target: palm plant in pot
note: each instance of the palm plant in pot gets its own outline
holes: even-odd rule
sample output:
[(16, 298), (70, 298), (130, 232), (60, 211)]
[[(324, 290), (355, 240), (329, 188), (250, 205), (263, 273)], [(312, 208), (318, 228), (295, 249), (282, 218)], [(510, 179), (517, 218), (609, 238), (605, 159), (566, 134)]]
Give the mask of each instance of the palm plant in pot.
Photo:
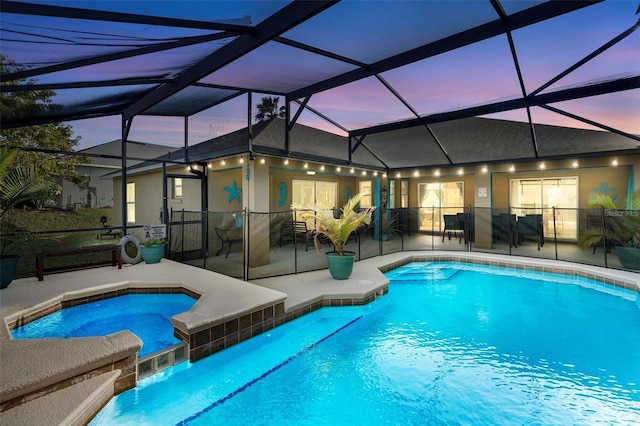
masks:
[(362, 226), (367, 225), (371, 222), (371, 218), (374, 207), (364, 209), (356, 211), (357, 206), (366, 194), (359, 193), (348, 200), (341, 210), (341, 214), (337, 218), (334, 214), (333, 210), (314, 207), (313, 212), (302, 215), (305, 220), (311, 219), (315, 222), (314, 231), (314, 244), (318, 252), (322, 247), (322, 240), (326, 239), (333, 245), (334, 251), (327, 253), (328, 268), (333, 279), (347, 279), (351, 274), (356, 253), (344, 250), (351, 233), (355, 232)]
[(163, 238), (153, 238), (145, 241), (141, 244), (140, 249), (141, 254), (144, 261), (148, 264), (159, 263), (163, 256), (165, 247), (169, 241)]
[(616, 252), (622, 266), (628, 269), (640, 270), (640, 189), (631, 194), (629, 201), (631, 210), (618, 210), (611, 196), (594, 193), (590, 195), (589, 207), (602, 208), (602, 216), (605, 220), (600, 220), (598, 226), (590, 226), (581, 232), (579, 240), (579, 247), (586, 248), (604, 242), (608, 247), (615, 246)]
[(28, 239), (30, 233), (21, 230), (11, 223), (9, 216), (10, 211), (17, 205), (32, 198), (36, 194), (48, 188), (50, 184), (44, 180), (38, 170), (33, 167), (14, 166), (14, 162), (18, 153), (18, 149), (10, 149), (6, 147), (0, 147), (0, 273), (0, 288), (5, 288), (13, 281), (19, 256), (9, 254), (10, 249), (20, 242)]

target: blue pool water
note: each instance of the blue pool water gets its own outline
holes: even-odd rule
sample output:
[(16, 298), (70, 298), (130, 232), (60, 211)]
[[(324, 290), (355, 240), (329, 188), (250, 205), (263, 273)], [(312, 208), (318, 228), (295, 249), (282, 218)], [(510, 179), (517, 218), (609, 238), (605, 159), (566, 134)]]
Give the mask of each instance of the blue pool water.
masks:
[(563, 425), (607, 424), (640, 425), (640, 307), (635, 293), (579, 278), (453, 263), (412, 263), (387, 274), (391, 281), (388, 295), (362, 307), (323, 308), (200, 361), (181, 364), (141, 380), (137, 387), (111, 400), (93, 421), (92, 425), (323, 425), (422, 425), (481, 424), (492, 425), (554, 424)]
[(59, 338), (101, 336), (124, 330), (129, 330), (138, 336), (143, 342), (143, 346), (139, 353), (141, 357), (180, 342), (173, 334), (173, 326), (169, 319), (173, 315), (188, 311), (197, 299), (183, 294), (130, 294), (66, 308), (12, 330), (12, 335), (15, 339), (28, 338)]

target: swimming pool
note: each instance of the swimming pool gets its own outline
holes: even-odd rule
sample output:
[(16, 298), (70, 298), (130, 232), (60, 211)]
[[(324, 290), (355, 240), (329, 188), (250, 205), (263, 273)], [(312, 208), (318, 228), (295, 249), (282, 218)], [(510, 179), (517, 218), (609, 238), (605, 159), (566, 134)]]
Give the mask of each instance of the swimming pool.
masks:
[(170, 317), (179, 313), (188, 311), (195, 302), (196, 298), (183, 294), (128, 294), (70, 307), (58, 311), (12, 330), (13, 339), (36, 338), (60, 338), (102, 336), (124, 330), (129, 330), (138, 336), (143, 342), (143, 346), (138, 353), (139, 357), (158, 351), (180, 342), (173, 334), (173, 326), (170, 321)]
[(181, 364), (140, 381), (138, 387), (113, 398), (91, 424), (182, 424), (199, 425), (222, 424), (406, 424), (640, 424), (640, 310), (636, 293), (581, 278), (468, 264), (431, 262), (409, 264), (388, 273), (391, 283), (387, 295), (365, 306), (320, 309), (200, 361)]

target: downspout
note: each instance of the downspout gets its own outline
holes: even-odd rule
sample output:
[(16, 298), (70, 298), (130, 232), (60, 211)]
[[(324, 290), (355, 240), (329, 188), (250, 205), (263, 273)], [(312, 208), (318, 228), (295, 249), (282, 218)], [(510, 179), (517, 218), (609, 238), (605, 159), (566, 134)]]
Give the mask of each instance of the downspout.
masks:
[(128, 220), (127, 213), (127, 151), (126, 144), (130, 130), (133, 118), (129, 119), (130, 120), (125, 119), (123, 114), (122, 118), (121, 139), (121, 174), (122, 180), (121, 185), (122, 195), (121, 193), (122, 225), (122, 232), (123, 236), (127, 234), (127, 224)]

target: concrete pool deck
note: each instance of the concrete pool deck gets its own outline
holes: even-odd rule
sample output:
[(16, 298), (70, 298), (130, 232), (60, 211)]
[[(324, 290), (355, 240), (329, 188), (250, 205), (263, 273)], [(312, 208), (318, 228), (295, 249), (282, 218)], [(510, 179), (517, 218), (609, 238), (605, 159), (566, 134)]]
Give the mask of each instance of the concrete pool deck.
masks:
[[(402, 252), (356, 262), (352, 276), (344, 281), (333, 280), (327, 270), (254, 280), (249, 283), (212, 272), (167, 260), (155, 265), (140, 264), (123, 266), (122, 270), (106, 267), (45, 276), (44, 281), (38, 282), (35, 277), (16, 280), (6, 289), (0, 291), (0, 313), (6, 324), (0, 331), (0, 402), (7, 401), (36, 388), (37, 379), (54, 380), (52, 370), (63, 377), (74, 377), (74, 370), (78, 368), (78, 358), (101, 358), (109, 360), (115, 352), (126, 356), (139, 350), (140, 340), (128, 331), (106, 337), (79, 339), (39, 339), (37, 344), (12, 339), (8, 324), (24, 313), (36, 310), (50, 301), (102, 293), (121, 287), (149, 288), (181, 286), (202, 295), (190, 312), (178, 315), (175, 322), (196, 330), (206, 324), (223, 322), (227, 317), (243, 315), (260, 307), (283, 303), (284, 314), (307, 313), (302, 310), (311, 306), (329, 306), (334, 301), (365, 300), (370, 295), (379, 296), (386, 291), (388, 281), (379, 269), (387, 270), (411, 260), (460, 260), (483, 264), (568, 273), (595, 278), (640, 293), (640, 274), (566, 262), (475, 253), (431, 252)], [(42, 396), (36, 395), (0, 413), (0, 423), (4, 425), (84, 424), (91, 415), (112, 397), (119, 368), (88, 376), (64, 388)]]

